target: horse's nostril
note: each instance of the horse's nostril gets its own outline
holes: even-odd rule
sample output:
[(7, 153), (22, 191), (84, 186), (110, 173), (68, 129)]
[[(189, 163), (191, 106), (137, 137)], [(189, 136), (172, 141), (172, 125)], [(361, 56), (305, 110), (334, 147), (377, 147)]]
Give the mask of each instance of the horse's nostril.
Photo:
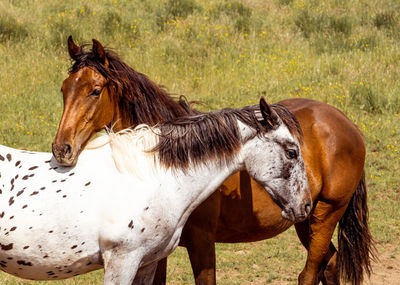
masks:
[(311, 211), (311, 206), (308, 202), (305, 206), (305, 209), (306, 215), (309, 215)]
[(72, 148), (70, 144), (66, 143), (65, 142), (64, 147), (65, 154), (67, 154), (71, 153)]

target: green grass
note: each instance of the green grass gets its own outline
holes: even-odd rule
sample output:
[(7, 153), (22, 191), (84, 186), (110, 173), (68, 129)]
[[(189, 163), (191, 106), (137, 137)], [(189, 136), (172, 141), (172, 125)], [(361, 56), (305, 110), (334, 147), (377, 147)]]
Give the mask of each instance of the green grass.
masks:
[[(272, 102), (291, 97), (305, 97), (324, 101), (341, 109), (364, 133), (368, 151), (366, 167), (372, 232), (378, 242), (390, 244), (399, 249), (400, 229), (397, 224), (400, 214), (400, 134), (400, 44), (400, 3), (394, 0), (345, 1), (341, 0), (317, 1), (282, 0), (228, 1), (165, 0), (161, 1), (98, 1), (53, 1), (3, 0), (0, 4), (0, 143), (13, 147), (41, 151), (49, 151), (62, 113), (62, 99), (59, 89), (70, 65), (65, 39), (72, 34), (76, 42), (90, 42), (93, 37), (111, 47), (130, 65), (166, 87), (171, 93), (184, 94), (190, 99), (207, 102), (201, 109), (206, 110), (255, 104), (262, 95)], [(292, 230), (277, 238), (253, 244), (218, 245), (218, 281), (223, 284), (239, 284), (249, 281), (259, 283), (282, 280), (294, 283), (305, 262), (305, 253)], [(186, 254), (181, 248), (175, 252), (169, 263), (169, 280), (180, 284), (193, 283)], [(100, 272), (79, 277), (60, 284), (83, 284), (100, 283)], [(6, 284), (45, 284), (19, 280), (2, 274)]]
[[(217, 260), (217, 284), (264, 284), (268, 282), (281, 280), (295, 284), (297, 283), (297, 276), (301, 271), (306, 258), (306, 252), (298, 241), (293, 227), (276, 238), (253, 243), (231, 244), (217, 244), (216, 250)], [(187, 261), (188, 257), (186, 250), (182, 248), (178, 248), (168, 260), (168, 271), (169, 281), (173, 284), (194, 284), (194, 280), (192, 276), (190, 265)]]

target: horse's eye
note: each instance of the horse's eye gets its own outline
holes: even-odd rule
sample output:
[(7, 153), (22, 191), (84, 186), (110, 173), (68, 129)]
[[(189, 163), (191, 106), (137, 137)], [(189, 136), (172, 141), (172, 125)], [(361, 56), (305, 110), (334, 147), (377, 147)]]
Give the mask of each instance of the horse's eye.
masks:
[(91, 96), (99, 96), (101, 94), (102, 90), (103, 89), (95, 89), (91, 94)]
[(287, 157), (290, 159), (297, 159), (298, 155), (297, 151), (294, 149), (288, 149), (286, 152)]

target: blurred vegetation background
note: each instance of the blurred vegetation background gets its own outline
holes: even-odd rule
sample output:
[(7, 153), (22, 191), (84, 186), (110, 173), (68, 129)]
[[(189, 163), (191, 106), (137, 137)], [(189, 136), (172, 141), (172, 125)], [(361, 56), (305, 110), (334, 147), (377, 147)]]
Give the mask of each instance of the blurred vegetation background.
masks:
[[(50, 151), (62, 112), (63, 106), (60, 88), (71, 64), (66, 47), (66, 39), (70, 35), (79, 43), (89, 43), (95, 38), (118, 53), (133, 68), (145, 74), (173, 94), (184, 94), (190, 99), (206, 102), (200, 107), (203, 111), (256, 104), (261, 94), (273, 103), (291, 97), (306, 97), (326, 102), (342, 110), (364, 133), (368, 151), (366, 168), (369, 190), (370, 220), (374, 236), (380, 244), (390, 245), (394, 258), (399, 255), (400, 229), (398, 225), (400, 214), (400, 153), (399, 149), (400, 131), (400, 2), (396, 0), (347, 0), (310, 1), (302, 0), (227, 0), (171, 0), (151, 1), (89, 0), (85, 1), (1, 0), (0, 6), (0, 143), (8, 146), (39, 151)], [(245, 282), (270, 282), (282, 280), (295, 283), (305, 261), (306, 255), (292, 229), (278, 238), (253, 244), (217, 245), (218, 279), (220, 284), (241, 284)], [(185, 250), (179, 248), (169, 260), (169, 281), (178, 284), (193, 283)], [(101, 272), (59, 283), (66, 284), (89, 284), (101, 282)], [(30, 283), (1, 274), (8, 284)]]

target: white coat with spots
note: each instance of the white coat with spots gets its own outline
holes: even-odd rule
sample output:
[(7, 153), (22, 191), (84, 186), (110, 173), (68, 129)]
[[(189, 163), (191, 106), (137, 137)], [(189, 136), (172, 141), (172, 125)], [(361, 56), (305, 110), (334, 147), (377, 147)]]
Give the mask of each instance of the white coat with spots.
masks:
[(303, 220), (310, 211), (311, 200), (306, 174), (298, 142), (278, 119), (272, 130), (260, 135), (251, 127), (238, 120), (237, 125), (240, 135), (240, 148), (223, 162), (217, 159), (194, 165), (190, 162), (186, 169), (166, 167), (156, 153), (144, 152), (158, 143), (157, 130), (142, 127), (137, 131), (126, 131), (120, 134), (114, 134), (98, 139), (96, 148), (83, 150), (76, 167), (60, 167), (50, 153), (31, 152), (0, 146), (0, 269), (8, 273), (22, 278), (38, 280), (53, 280), (67, 278), (105, 267), (104, 284), (151, 284), (157, 261), (171, 253), (178, 244), (183, 226), (192, 211), (214, 191), (228, 176), (241, 169), (247, 169), (251, 175), (264, 186), (266, 190), (282, 208), (282, 216), (294, 220)]

